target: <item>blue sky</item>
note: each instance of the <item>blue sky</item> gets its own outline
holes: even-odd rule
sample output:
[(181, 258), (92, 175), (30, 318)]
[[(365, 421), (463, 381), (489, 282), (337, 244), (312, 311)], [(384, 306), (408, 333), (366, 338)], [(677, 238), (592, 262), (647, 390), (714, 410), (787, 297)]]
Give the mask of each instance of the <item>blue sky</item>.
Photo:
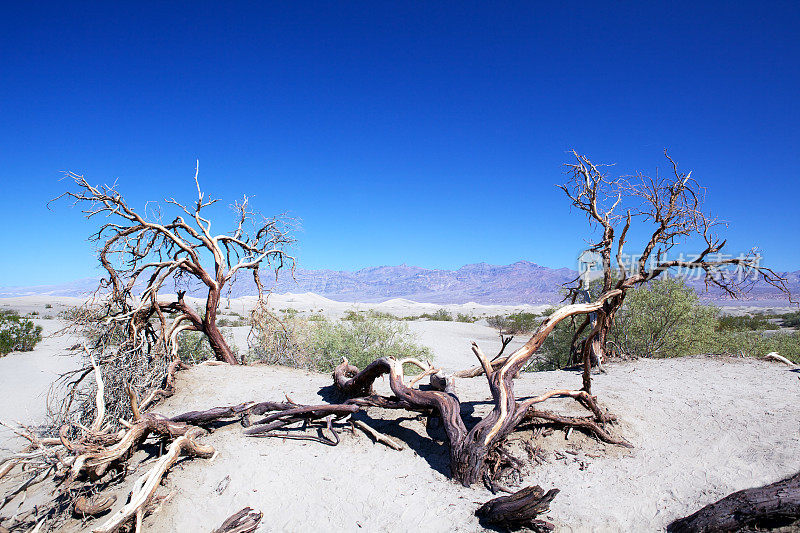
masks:
[(768, 265), (784, 270), (800, 269), (796, 200), (800, 196), (799, 155), (800, 10), (795, 3), (579, 3), (365, 2), (201, 3), (197, 2), (75, 3), (19, 2), (5, 5), (0, 27), (0, 174), (4, 194), (0, 195), (0, 286), (51, 283), (97, 275), (93, 247), (85, 240), (94, 227), (65, 202), (46, 208), (47, 201), (66, 189), (59, 171), (74, 170), (96, 183), (115, 181), (133, 206), (170, 196), (191, 200), (195, 159), (199, 159), (201, 181), (208, 194), (230, 202), (246, 193), (264, 214), (287, 212), (303, 220), (296, 252), (305, 268), (351, 269), (402, 263), (450, 269), (475, 261), (502, 264), (524, 259), (551, 267), (572, 266), (586, 235), (586, 222), (571, 211), (555, 184), (563, 182), (562, 165), (573, 147), (598, 162), (617, 163), (618, 174), (664, 168), (663, 148), (708, 188), (708, 209), (729, 222), (729, 249), (738, 253), (758, 244)]

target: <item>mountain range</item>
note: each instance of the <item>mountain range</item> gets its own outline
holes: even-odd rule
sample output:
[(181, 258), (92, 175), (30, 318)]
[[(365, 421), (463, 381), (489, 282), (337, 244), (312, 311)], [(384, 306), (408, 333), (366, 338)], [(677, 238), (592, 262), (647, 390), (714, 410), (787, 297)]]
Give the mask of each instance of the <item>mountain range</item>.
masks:
[[(266, 272), (262, 275), (265, 285), (277, 293), (294, 293), (311, 292), (339, 301), (378, 302), (393, 298), (402, 298), (416, 301), (442, 304), (475, 302), (483, 304), (504, 304), (509, 305), (555, 303), (561, 300), (561, 286), (577, 277), (577, 272), (567, 268), (552, 269), (527, 261), (519, 261), (513, 264), (500, 266), (481, 263), (466, 265), (456, 270), (429, 269), (407, 265), (371, 267), (351, 272), (345, 271), (296, 269), (293, 279), (289, 270), (282, 270), (277, 280)], [(23, 287), (0, 287), (0, 297), (33, 295), (82, 296), (97, 288), (98, 278), (88, 278), (58, 285)], [(777, 289), (763, 282), (757, 282), (746, 296), (746, 300), (774, 305), (787, 300)], [(253, 280), (244, 274), (224, 295), (231, 298), (257, 294)], [(718, 290), (704, 291), (702, 280), (689, 280), (689, 284), (696, 288), (705, 300), (723, 301), (726, 297)], [(789, 287), (793, 294), (800, 294), (800, 270), (783, 274), (788, 278)], [(189, 294), (200, 294), (199, 287), (189, 286)], [(174, 291), (175, 287), (165, 287), (165, 291)]]

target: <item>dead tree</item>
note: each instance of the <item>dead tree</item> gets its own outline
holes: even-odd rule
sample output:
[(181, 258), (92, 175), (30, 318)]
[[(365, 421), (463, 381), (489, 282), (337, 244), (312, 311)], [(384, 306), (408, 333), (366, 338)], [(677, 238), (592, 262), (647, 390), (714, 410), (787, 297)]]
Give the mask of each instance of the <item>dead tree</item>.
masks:
[[(284, 402), (251, 402), (185, 413), (170, 417), (146, 411), (131, 388), (127, 389), (132, 415), (129, 420), (121, 419), (122, 429), (114, 430), (105, 409), (99, 406), (90, 425), (78, 427), (77, 434), (67, 426), (61, 427), (57, 438), (42, 438), (24, 426), (19, 428), (0, 422), (30, 442), (29, 446), (20, 452), (0, 460), (0, 478), (19, 478), (19, 482), (0, 499), (0, 511), (8, 502), (24, 500), (25, 491), (48, 480), (54, 484), (47, 491), (55, 495), (49, 503), (34, 504), (33, 508), (9, 518), (0, 516), (0, 532), (6, 524), (28, 528), (29, 517), (40, 529), (45, 522), (50, 529), (70, 514), (83, 519), (100, 516), (110, 511), (117, 501), (117, 497), (111, 493), (128, 472), (127, 466), (132, 454), (152, 435), (170, 444), (164, 454), (134, 483), (128, 501), (114, 513), (104, 517), (103, 524), (93, 527), (93, 531), (109, 533), (120, 530), (135, 521), (134, 531), (141, 531), (141, 522), (157, 498), (155, 494), (168, 470), (183, 456), (212, 457), (216, 449), (199, 441), (220, 423), (239, 421), (250, 428), (244, 434), (255, 437), (301, 438), (335, 446), (339, 441), (339, 434), (333, 424), (362, 409), (354, 404), (299, 405), (288, 399)], [(218, 531), (252, 531), (257, 527), (262, 515), (247, 508), (227, 519)], [(106, 391), (100, 368), (95, 365), (93, 369), (97, 381), (96, 404), (104, 406)], [(320, 422), (328, 431), (331, 437), (320, 437), (301, 431)], [(298, 423), (303, 425), (289, 433), (274, 432)], [(252, 424), (249, 417), (264, 415)]]
[[(670, 158), (673, 173), (667, 178), (639, 176), (610, 180), (585, 157), (573, 152), (577, 162), (569, 165), (571, 180), (562, 188), (576, 207), (601, 229), (602, 237), (590, 248), (602, 258), (603, 280), (599, 296), (588, 302), (578, 302), (580, 284), (570, 290), (568, 303), (543, 320), (528, 342), (513, 353), (488, 359), (474, 343), (472, 348), (480, 363), (479, 367), (450, 376), (432, 376), (432, 390), (419, 390), (404, 381), (403, 363), (411, 363), (421, 367), (425, 373), (435, 373), (430, 367), (413, 360), (379, 359), (361, 370), (344, 362), (335, 370), (335, 385), (360, 405), (398, 408), (430, 412), (441, 418), (449, 441), (451, 475), (465, 486), (491, 478), (487, 463), (499, 453), (504, 440), (523, 420), (531, 418), (582, 429), (609, 443), (630, 446), (626, 440), (610, 435), (605, 425), (615, 417), (601, 409), (591, 391), (591, 368), (593, 359), (602, 361), (607, 333), (629, 290), (653, 279), (672, 268), (701, 271), (708, 285), (718, 286), (731, 296), (737, 296), (757, 276), (788, 294), (785, 278), (760, 265), (756, 251), (737, 257), (727, 257), (720, 253), (726, 243), (713, 233), (722, 224), (703, 213), (701, 190), (690, 174), (681, 174)], [(559, 322), (582, 316), (584, 320), (573, 341), (583, 368), (581, 390), (553, 390), (536, 397), (519, 400), (515, 399), (513, 379), (528, 363)], [(460, 402), (453, 385), (453, 377), (471, 377), (486, 374), (494, 406), (491, 412), (470, 429), (461, 416)], [(634, 220), (653, 224), (654, 228), (640, 255), (632, 265), (623, 255), (626, 238)], [(539, 409), (539, 404), (553, 397), (571, 397), (591, 412), (587, 417), (569, 417)], [(705, 250), (693, 257), (669, 257), (675, 247), (693, 235), (704, 239)], [(393, 398), (374, 395), (372, 388), (374, 379), (388, 373)], [(617, 214), (616, 209), (631, 204), (624, 215)], [(577, 340), (590, 325), (590, 329), (582, 344)], [(618, 272), (612, 269), (615, 260)]]
[[(503, 364), (495, 368), (474, 342), (471, 349), (480, 362), (487, 379), (494, 406), (491, 412), (471, 428), (467, 428), (461, 413), (460, 401), (455, 391), (452, 376), (445, 378), (438, 376), (431, 380), (432, 388), (441, 390), (421, 390), (413, 387), (420, 377), (407, 384), (405, 380), (403, 364), (412, 364), (423, 370), (423, 376), (438, 372), (428, 364), (413, 359), (380, 358), (361, 370), (344, 361), (334, 371), (334, 383), (339, 390), (351, 397), (350, 402), (367, 407), (395, 408), (429, 412), (441, 419), (449, 442), (451, 476), (466, 486), (482, 481), (491, 486), (494, 482), (488, 471), (488, 461), (496, 457), (504, 440), (525, 419), (539, 419), (586, 430), (604, 441), (630, 447), (626, 440), (613, 437), (603, 426), (616, 418), (602, 409), (588, 390), (553, 390), (536, 397), (517, 400), (514, 394), (514, 377), (529, 361), (558, 323), (572, 316), (590, 313), (602, 308), (606, 300), (620, 295), (617, 289), (605, 293), (595, 302), (565, 305), (543, 321), (527, 343), (503, 359)], [(572, 397), (592, 414), (587, 417), (568, 417), (537, 409), (540, 404), (554, 397)], [(373, 385), (375, 379), (387, 373), (394, 397), (386, 397), (374, 394)]]
[[(670, 168), (668, 175), (647, 176), (641, 173), (632, 176), (613, 179), (602, 172), (602, 165), (595, 165), (585, 156), (573, 151), (575, 162), (566, 164), (570, 179), (561, 188), (569, 198), (573, 207), (584, 213), (593, 227), (600, 230), (600, 238), (588, 248), (600, 256), (602, 264), (602, 276), (600, 292), (619, 291), (616, 296), (606, 299), (591, 320), (587, 315), (574, 332), (572, 344), (572, 362), (578, 364), (586, 360), (583, 353), (588, 350), (590, 362), (601, 363), (605, 356), (608, 333), (628, 291), (671, 271), (680, 275), (698, 273), (704, 280), (706, 288), (716, 287), (730, 297), (737, 298), (748, 291), (756, 281), (763, 280), (791, 298), (785, 278), (760, 264), (761, 258), (756, 249), (736, 256), (724, 253), (726, 241), (716, 234), (727, 225), (708, 215), (703, 208), (705, 190), (687, 173), (680, 172), (676, 164), (665, 151)], [(634, 223), (646, 226), (650, 236), (636, 254), (627, 254), (625, 248), (629, 231)], [(574, 303), (586, 289), (579, 276), (568, 287), (567, 300)], [(705, 245), (699, 252), (691, 253), (684, 247), (693, 240), (701, 240)]]
[[(232, 232), (225, 234), (213, 234), (211, 220), (205, 217), (203, 211), (219, 200), (206, 198), (200, 187), (197, 167), (194, 178), (197, 189), (197, 199), (192, 205), (179, 203), (173, 197), (165, 201), (176, 208), (178, 214), (168, 223), (159, 206), (148, 206), (143, 215), (131, 207), (113, 185), (92, 186), (83, 176), (70, 172), (66, 174), (77, 187), (77, 191), (69, 191), (60, 196), (73, 199), (88, 219), (103, 217), (105, 222), (90, 239), (99, 244), (99, 259), (107, 274), (100, 287), (109, 290), (107, 319), (125, 324), (132, 346), (147, 345), (165, 351), (172, 357), (177, 356), (178, 336), (183, 330), (199, 331), (205, 335), (216, 358), (231, 364), (237, 361), (217, 325), (217, 311), (224, 288), (231, 283), (240, 271), (251, 271), (260, 294), (264, 298), (259, 270), (264, 261), (276, 271), (287, 264), (294, 268), (294, 260), (285, 250), (293, 241), (284, 218), (265, 218), (250, 210), (248, 197), (232, 205), (238, 219)], [(206, 302), (201, 313), (184, 300), (185, 291), (178, 290), (177, 300), (164, 302), (158, 294), (169, 279), (177, 283), (188, 280), (198, 281), (204, 288)]]

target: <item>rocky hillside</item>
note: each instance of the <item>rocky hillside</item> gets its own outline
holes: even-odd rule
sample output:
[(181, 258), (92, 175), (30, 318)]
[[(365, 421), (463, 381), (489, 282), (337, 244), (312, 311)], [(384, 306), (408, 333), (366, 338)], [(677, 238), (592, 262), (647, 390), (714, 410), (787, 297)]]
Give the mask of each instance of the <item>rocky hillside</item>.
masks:
[[(403, 298), (420, 302), (443, 303), (524, 304), (554, 303), (560, 301), (560, 287), (575, 278), (577, 273), (569, 268), (551, 269), (525, 260), (508, 265), (499, 266), (482, 263), (466, 265), (456, 270), (427, 269), (409, 265), (371, 267), (352, 272), (342, 271), (297, 269), (293, 280), (289, 271), (282, 271), (277, 282), (268, 273), (263, 276), (265, 285), (278, 293), (296, 293), (311, 292), (339, 301), (377, 302), (392, 298)], [(62, 285), (0, 288), (0, 298), (33, 294), (50, 294), (64, 296), (79, 296), (94, 290), (98, 280), (86, 279)], [(748, 295), (749, 300), (776, 302), (785, 300), (776, 289), (763, 283), (756, 283)], [(249, 277), (243, 276), (232, 287), (228, 296), (232, 298), (256, 294), (254, 283)], [(725, 297), (718, 291), (704, 292), (704, 284), (699, 279), (689, 281), (708, 300), (721, 300)], [(800, 294), (800, 271), (788, 273), (790, 287), (794, 294)], [(195, 287), (188, 287), (190, 295)]]

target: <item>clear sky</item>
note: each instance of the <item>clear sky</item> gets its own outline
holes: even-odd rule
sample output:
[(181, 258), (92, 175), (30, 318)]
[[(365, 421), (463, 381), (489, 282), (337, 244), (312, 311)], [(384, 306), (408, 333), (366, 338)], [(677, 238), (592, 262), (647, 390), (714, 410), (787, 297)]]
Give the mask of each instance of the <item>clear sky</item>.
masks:
[(664, 168), (663, 148), (708, 188), (709, 210), (730, 222), (729, 249), (738, 253), (757, 243), (768, 264), (782, 270), (800, 269), (798, 210), (800, 155), (800, 8), (796, 2), (592, 2), (366, 2), (93, 2), (6, 2), (0, 20), (0, 248), (0, 286), (52, 283), (97, 275), (93, 250), (86, 238), (94, 227), (66, 204), (44, 205), (67, 186), (59, 171), (74, 170), (95, 183), (115, 181), (134, 207), (168, 195), (191, 200), (195, 159), (200, 159), (200, 180), (209, 194), (230, 202), (245, 193), (255, 195), (254, 206), (268, 214), (286, 211), (303, 220), (296, 251), (303, 267), (342, 269), (401, 263), (452, 269), (473, 261), (503, 264), (522, 259), (553, 267), (573, 266), (587, 228), (556, 188), (573, 147), (598, 162), (616, 163), (619, 174)]

